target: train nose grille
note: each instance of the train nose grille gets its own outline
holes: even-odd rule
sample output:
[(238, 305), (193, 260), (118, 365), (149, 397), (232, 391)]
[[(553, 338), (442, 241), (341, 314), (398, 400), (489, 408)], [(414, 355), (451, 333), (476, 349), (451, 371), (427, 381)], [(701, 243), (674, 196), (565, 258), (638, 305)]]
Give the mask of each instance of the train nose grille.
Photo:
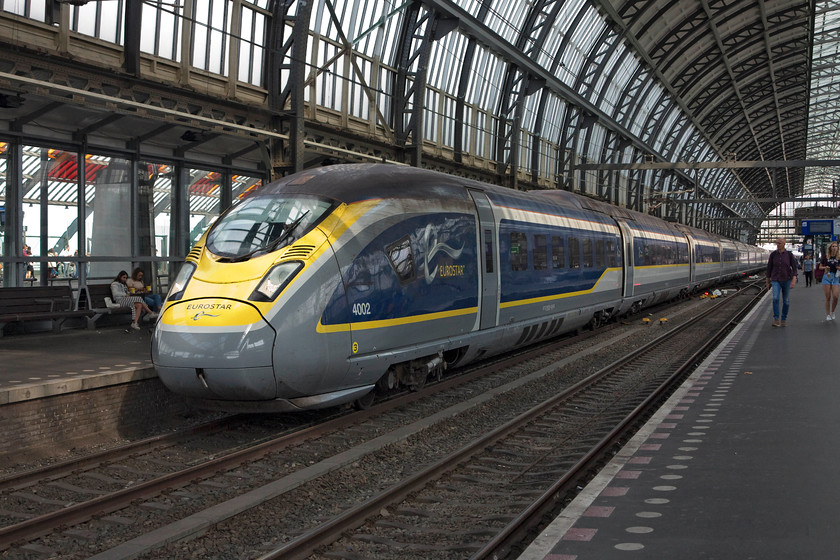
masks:
[(186, 258), (186, 260), (191, 260), (198, 263), (203, 247), (203, 246), (196, 245), (189, 253)]
[(289, 247), (282, 257), (287, 258), (295, 258), (306, 259), (313, 253), (315, 249), (315, 245), (297, 245)]

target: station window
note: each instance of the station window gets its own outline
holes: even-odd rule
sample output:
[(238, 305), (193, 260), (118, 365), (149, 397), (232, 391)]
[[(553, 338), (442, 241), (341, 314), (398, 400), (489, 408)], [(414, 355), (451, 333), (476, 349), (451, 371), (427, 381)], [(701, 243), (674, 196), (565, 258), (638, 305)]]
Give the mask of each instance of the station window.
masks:
[(189, 247), (193, 246), (203, 234), (213, 223), (221, 212), (220, 195), (222, 187), (221, 180), (221, 173), (215, 171), (200, 169), (189, 169), (188, 185), (190, 230)]
[(511, 267), (513, 271), (523, 271), (528, 269), (528, 246), (527, 237), (525, 233), (513, 231), (510, 235), (510, 253)]
[(535, 270), (547, 270), (548, 258), (547, 235), (537, 234), (534, 237), (533, 264)]

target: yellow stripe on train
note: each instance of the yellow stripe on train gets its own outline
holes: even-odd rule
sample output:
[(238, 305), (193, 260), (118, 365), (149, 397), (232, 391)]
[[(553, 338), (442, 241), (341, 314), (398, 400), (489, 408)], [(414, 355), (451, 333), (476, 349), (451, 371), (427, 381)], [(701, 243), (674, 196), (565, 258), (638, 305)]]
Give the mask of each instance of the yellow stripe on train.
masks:
[[(499, 304), (501, 309), (505, 309), (525, 305), (536, 304), (577, 296), (589, 294), (595, 291), (604, 279), (608, 272), (615, 271), (621, 272), (622, 268), (607, 268), (595, 283), (592, 288), (571, 292), (520, 300), (511, 301)], [(617, 280), (615, 288), (619, 287), (619, 282)]]
[(478, 312), (478, 307), (470, 307), (455, 310), (417, 315), (393, 319), (365, 321), (361, 322), (345, 323), (333, 325), (325, 325), (319, 320), (316, 330), (319, 333), (333, 333), (354, 331), (383, 328), (417, 323), (474, 314)]

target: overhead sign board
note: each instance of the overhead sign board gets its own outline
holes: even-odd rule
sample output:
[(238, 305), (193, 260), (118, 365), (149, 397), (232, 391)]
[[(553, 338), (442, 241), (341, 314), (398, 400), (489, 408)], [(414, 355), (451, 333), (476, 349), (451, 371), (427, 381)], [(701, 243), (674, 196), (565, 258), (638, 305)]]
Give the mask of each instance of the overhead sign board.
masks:
[(823, 219), (821, 220), (802, 220), (801, 228), (802, 228), (802, 236), (821, 235), (835, 235), (840, 234), (840, 220), (834, 219)]

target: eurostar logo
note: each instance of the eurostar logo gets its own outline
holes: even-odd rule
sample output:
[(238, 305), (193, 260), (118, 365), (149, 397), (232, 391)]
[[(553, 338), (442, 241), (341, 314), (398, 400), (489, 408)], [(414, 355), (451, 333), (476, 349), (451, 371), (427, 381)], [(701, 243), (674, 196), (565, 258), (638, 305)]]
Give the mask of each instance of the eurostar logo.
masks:
[(220, 315), (216, 314), (210, 314), (203, 311), (192, 316), (192, 320), (195, 321), (202, 317), (217, 317)]
[[(464, 244), (461, 248), (456, 249), (444, 243), (438, 241), (438, 237), (437, 232), (431, 224), (427, 224), (423, 240), (424, 248), (424, 256), (425, 280), (427, 284), (432, 284), (439, 271), (439, 267), (435, 266), (433, 270), (430, 263), (440, 251), (454, 259), (458, 259), (461, 255), (464, 248)], [(464, 266), (449, 266), (441, 276), (463, 276), (464, 270)]]

